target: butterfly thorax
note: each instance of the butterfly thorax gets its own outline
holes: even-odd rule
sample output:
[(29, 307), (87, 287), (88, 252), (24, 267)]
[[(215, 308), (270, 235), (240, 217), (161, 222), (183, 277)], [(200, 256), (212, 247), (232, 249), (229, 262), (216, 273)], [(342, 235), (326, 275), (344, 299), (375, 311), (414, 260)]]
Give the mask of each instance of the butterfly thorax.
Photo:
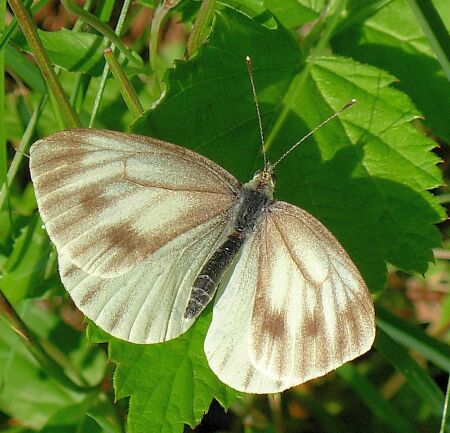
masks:
[(234, 224), (235, 236), (245, 238), (254, 230), (263, 211), (263, 209), (273, 201), (272, 195), (270, 193), (266, 188), (255, 188), (253, 180), (243, 186), (241, 191), (239, 203), (236, 210)]
[(212, 298), (223, 275), (226, 270), (232, 263), (234, 259), (238, 254), (245, 241), (256, 228), (263, 212), (274, 201), (273, 197), (274, 183), (272, 173), (266, 170), (264, 170), (255, 174), (252, 180), (242, 186), (239, 197), (239, 200), (234, 209), (232, 229), (227, 238), (213, 253), (211, 257), (207, 260), (194, 282), (189, 301), (184, 314), (185, 319), (192, 319), (198, 316)]

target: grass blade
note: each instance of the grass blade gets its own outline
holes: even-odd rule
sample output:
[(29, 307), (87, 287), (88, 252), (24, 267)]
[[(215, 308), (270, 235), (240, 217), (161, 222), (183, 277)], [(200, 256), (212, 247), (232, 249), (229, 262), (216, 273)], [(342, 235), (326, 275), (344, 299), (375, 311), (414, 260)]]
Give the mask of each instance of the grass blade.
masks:
[(389, 431), (397, 433), (413, 433), (417, 431), (407, 418), (402, 417), (396, 409), (387, 401), (382, 397), (376, 387), (363, 375), (358, 372), (354, 365), (348, 363), (336, 370), (337, 374), (354, 390), (379, 420), (389, 427)]
[(424, 369), (420, 367), (417, 363), (402, 346), (392, 339), (383, 331), (378, 328), (375, 346), (379, 353), (401, 373), (407, 379), (408, 383), (421, 399), (429, 405), (436, 416), (441, 416), (444, 403), (444, 397), (442, 392)]
[(377, 307), (377, 323), (378, 327), (388, 334), (394, 340), (406, 347), (415, 350), (424, 356), (428, 360), (432, 362), (436, 365), (450, 373), (450, 347), (447, 345), (431, 337), (419, 328), (395, 316), (384, 308)]
[(450, 81), (450, 37), (443, 21), (434, 6), (431, 0), (408, 0), (410, 6), (414, 13), (419, 24), (427, 38), (441, 65), (448, 80)]

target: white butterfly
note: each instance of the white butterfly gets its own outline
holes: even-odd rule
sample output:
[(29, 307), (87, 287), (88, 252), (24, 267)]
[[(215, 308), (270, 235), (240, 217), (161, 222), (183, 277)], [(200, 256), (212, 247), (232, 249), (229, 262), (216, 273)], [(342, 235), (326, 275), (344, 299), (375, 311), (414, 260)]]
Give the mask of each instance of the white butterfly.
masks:
[(103, 130), (80, 129), (60, 132), (38, 141), (31, 147), (30, 168), (40, 212), (47, 231), (58, 250), (61, 279), (78, 308), (100, 327), (116, 337), (135, 343), (155, 343), (173, 339), (186, 331), (213, 296), (217, 286), (212, 319), (203, 347), (210, 367), (223, 382), (238, 390), (253, 393), (269, 393), (281, 391), (327, 373), (370, 349), (375, 333), (373, 304), (368, 290), (357, 269), (341, 245), (317, 219), (298, 207), (273, 199), (273, 166), (265, 162), (263, 170), (243, 186), (228, 172), (210, 160), (190, 150), (152, 138)]

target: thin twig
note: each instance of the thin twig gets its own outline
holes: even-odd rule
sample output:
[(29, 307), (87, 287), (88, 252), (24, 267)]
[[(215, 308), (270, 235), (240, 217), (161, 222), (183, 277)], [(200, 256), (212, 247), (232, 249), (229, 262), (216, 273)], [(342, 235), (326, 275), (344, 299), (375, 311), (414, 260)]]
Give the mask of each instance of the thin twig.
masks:
[(88, 385), (84, 378), (77, 373), (75, 369), (70, 368), (72, 376), (76, 377), (77, 383), (67, 376), (63, 367), (51, 357), (41, 344), (38, 339), (27, 326), (20, 317), (1, 290), (0, 291), (0, 315), (10, 327), (21, 339), (25, 345), (35, 357), (45, 371), (57, 378), (60, 382), (77, 391), (88, 392), (96, 388)]
[(36, 25), (28, 11), (24, 6), (21, 0), (8, 0), (10, 5), (34, 56), (48, 87), (52, 93), (58, 108), (61, 112), (67, 127), (72, 128), (81, 127), (81, 123), (71, 105), (57, 77), (52, 64), (42, 44), (38, 35)]

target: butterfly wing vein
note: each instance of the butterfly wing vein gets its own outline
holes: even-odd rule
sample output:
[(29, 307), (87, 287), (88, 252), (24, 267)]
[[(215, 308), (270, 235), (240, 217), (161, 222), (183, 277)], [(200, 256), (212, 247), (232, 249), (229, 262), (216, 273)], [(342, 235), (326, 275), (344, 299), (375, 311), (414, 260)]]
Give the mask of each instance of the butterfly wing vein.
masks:
[(201, 268), (225, 235), (229, 222), (231, 210), (236, 202), (240, 186), (235, 178), (215, 163), (190, 150), (150, 138), (108, 131), (86, 130), (71, 130), (60, 132), (35, 143), (31, 149), (30, 168), (40, 212), (47, 231), (58, 251), (62, 281), (79, 308), (98, 325), (115, 336), (139, 343), (152, 343), (175, 338), (191, 326), (192, 321), (184, 320), (183, 315), (193, 282)]
[[(61, 132), (34, 143), (31, 152), (30, 167), (40, 211), (50, 237), (57, 247), (62, 281), (78, 307), (99, 326), (115, 336), (135, 343), (154, 343), (175, 338), (189, 328), (193, 321), (183, 318), (193, 283), (207, 260), (229, 234), (231, 217), (238, 200), (240, 185), (233, 176), (216, 164), (192, 151), (154, 139), (109, 131), (74, 130)], [(227, 271), (216, 296), (212, 322), (205, 340), (205, 351), (210, 366), (222, 381), (239, 390), (258, 393), (277, 392), (322, 375), (369, 350), (375, 334), (373, 305), (367, 288), (357, 269), (341, 245), (323, 225), (305, 211), (284, 202), (274, 202), (262, 216), (258, 228), (247, 239), (234, 266)]]
[(235, 202), (239, 184), (230, 174), (209, 160), (189, 150), (153, 139), (108, 131), (76, 130), (60, 132), (37, 142), (32, 148), (30, 167), (40, 211), (48, 232), (58, 251), (87, 273), (105, 277), (119, 276), (127, 272), (176, 237), (211, 219), (228, 212)]
[(372, 345), (375, 333), (373, 304), (367, 288), (357, 269), (340, 244), (320, 222), (303, 210), (285, 202), (277, 202), (263, 216), (260, 227), (248, 241), (230, 279), (220, 292), (213, 311), (213, 318), (205, 343), (205, 350), (210, 366), (223, 381), (242, 391), (262, 393), (280, 391), (313, 378), (321, 376), (367, 351)]

